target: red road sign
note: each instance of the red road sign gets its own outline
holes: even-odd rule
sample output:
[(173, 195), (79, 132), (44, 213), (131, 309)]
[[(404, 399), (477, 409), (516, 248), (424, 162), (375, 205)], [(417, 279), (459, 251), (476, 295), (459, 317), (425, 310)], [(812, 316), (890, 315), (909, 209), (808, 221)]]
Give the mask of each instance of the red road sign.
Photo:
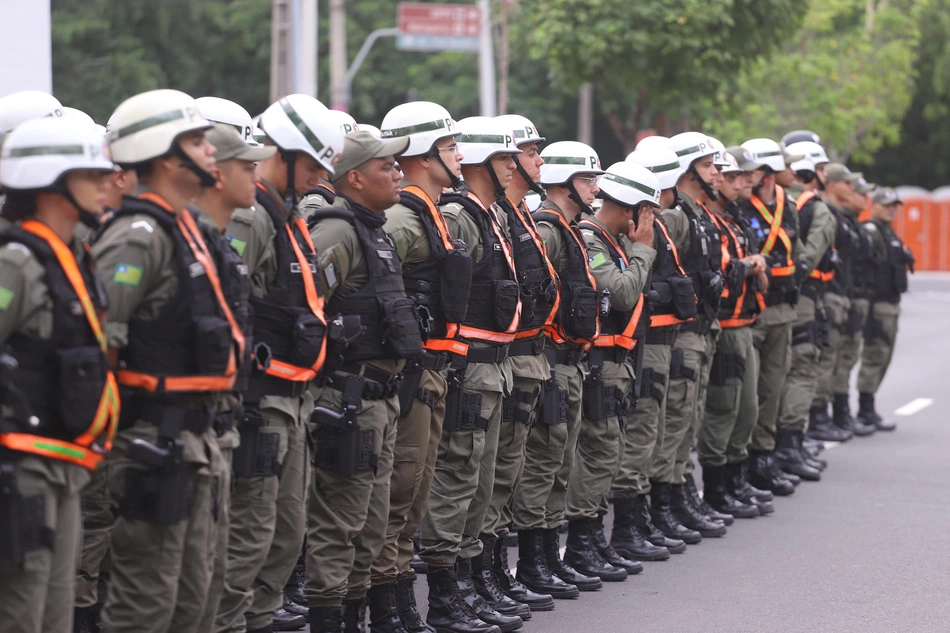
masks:
[(397, 10), (397, 24), (401, 33), (407, 35), (431, 35), (465, 37), (476, 37), (480, 34), (481, 22), (481, 11), (476, 5), (423, 3), (419, 2), (399, 2)]

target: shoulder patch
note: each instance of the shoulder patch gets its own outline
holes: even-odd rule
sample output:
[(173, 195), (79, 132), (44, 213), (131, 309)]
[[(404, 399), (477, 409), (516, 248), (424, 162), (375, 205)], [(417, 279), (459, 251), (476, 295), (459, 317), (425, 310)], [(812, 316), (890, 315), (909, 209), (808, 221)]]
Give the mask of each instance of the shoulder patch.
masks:
[(0, 310), (7, 310), (10, 306), (15, 296), (14, 292), (4, 287), (0, 287)]
[(238, 255), (243, 257), (247, 245), (246, 241), (241, 240), (230, 235), (227, 235), (226, 238), (231, 247)]
[(594, 255), (588, 257), (588, 261), (592, 270), (597, 268), (602, 265), (607, 263), (607, 258), (603, 252), (599, 252)]
[(116, 265), (113, 277), (114, 283), (136, 287), (140, 284), (143, 273), (143, 267), (120, 263)]

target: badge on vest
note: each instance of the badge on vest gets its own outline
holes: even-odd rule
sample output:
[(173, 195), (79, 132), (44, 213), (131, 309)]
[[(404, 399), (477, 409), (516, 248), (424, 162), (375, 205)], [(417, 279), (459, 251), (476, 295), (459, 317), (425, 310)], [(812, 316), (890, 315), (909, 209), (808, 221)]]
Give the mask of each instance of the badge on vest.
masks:
[[(290, 270), (292, 274), (300, 274), (302, 270), (300, 264), (296, 262), (292, 262), (290, 265)], [(317, 273), (316, 266), (312, 262), (308, 264), (312, 273), (315, 274)]]
[(377, 253), (380, 258), (387, 259), (392, 259), (393, 256), (391, 251), (387, 250), (381, 250), (377, 249)]
[(189, 267), (190, 278), (194, 278), (206, 274), (206, 271), (203, 265), (199, 262), (193, 262)]

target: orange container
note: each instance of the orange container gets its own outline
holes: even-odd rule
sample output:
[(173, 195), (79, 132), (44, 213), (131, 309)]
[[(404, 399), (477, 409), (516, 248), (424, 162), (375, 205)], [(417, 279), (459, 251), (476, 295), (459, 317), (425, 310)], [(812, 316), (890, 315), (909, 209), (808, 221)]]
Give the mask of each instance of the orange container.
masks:
[(950, 270), (950, 186), (944, 186), (933, 191), (931, 195), (932, 205), (934, 212), (939, 218), (938, 226), (939, 244), (938, 265), (937, 270), (945, 271)]
[(941, 234), (939, 213), (935, 213), (931, 192), (919, 187), (902, 186), (895, 189), (903, 203), (894, 225), (896, 233), (912, 251), (917, 262), (917, 270), (939, 270), (940, 251), (943, 250), (946, 233)]

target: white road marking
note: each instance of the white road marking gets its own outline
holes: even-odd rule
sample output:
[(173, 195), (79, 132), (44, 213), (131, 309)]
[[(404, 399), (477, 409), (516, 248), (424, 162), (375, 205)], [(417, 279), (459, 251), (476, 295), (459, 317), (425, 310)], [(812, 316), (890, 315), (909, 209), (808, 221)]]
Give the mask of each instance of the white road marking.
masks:
[(934, 402), (934, 398), (917, 398), (895, 410), (895, 414), (901, 416), (910, 416), (915, 414), (932, 405)]

